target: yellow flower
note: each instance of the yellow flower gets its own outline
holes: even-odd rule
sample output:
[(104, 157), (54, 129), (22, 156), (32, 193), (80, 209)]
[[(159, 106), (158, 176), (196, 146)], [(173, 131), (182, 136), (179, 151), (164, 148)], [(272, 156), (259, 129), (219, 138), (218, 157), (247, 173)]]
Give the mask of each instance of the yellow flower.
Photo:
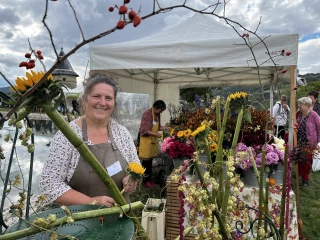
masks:
[(178, 137), (181, 138), (184, 136), (184, 131), (179, 131), (177, 134)]
[(191, 134), (191, 130), (189, 129), (188, 129), (184, 131), (184, 137), (188, 138)]
[(191, 136), (194, 137), (199, 133), (198, 129), (197, 129), (191, 133)]
[(215, 143), (214, 143), (210, 145), (210, 151), (213, 152), (217, 150), (218, 149), (218, 145)]
[(130, 162), (128, 166), (129, 171), (133, 173), (139, 174), (140, 175), (144, 174), (144, 173), (146, 169), (142, 167), (139, 163), (134, 162)]
[[(18, 91), (23, 92), (24, 92), (28, 89), (26, 88), (30, 88), (40, 81), (39, 80), (43, 77), (44, 73), (44, 72), (41, 71), (37, 72), (37, 73), (31, 70), (31, 74), (30, 72), (26, 72), (26, 78), (22, 78), (18, 77), (17, 78), (15, 82), (16, 83), (15, 87)], [(52, 75), (50, 74), (47, 79), (52, 81), (53, 79)], [(13, 91), (15, 90), (13, 88), (9, 88)]]

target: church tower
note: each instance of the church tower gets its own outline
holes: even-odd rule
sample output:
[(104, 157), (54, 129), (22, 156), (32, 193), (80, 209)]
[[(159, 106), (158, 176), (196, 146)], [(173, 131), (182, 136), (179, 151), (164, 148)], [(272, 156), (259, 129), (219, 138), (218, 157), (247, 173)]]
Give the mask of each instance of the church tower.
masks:
[[(70, 89), (73, 89), (77, 87), (77, 77), (79, 77), (79, 75), (75, 72), (74, 71), (68, 59), (63, 60), (52, 73), (54, 80), (59, 80), (64, 84)], [(60, 58), (66, 55), (65, 54), (63, 50), (63, 47), (61, 47), (61, 50), (59, 54), (59, 58)]]

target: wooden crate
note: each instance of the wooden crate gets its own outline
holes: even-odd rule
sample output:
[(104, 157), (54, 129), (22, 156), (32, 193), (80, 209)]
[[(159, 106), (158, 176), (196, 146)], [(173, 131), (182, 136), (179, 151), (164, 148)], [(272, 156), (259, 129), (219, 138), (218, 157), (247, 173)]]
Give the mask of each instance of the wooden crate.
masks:
[[(180, 232), (179, 219), (179, 214), (180, 204), (179, 197), (178, 184), (177, 182), (173, 182), (170, 175), (167, 179), (166, 183), (167, 185), (166, 194), (167, 192), (166, 203), (166, 240), (172, 240), (176, 239), (177, 235), (178, 237)], [(196, 235), (194, 234), (190, 234), (184, 239), (189, 240), (194, 240)]]

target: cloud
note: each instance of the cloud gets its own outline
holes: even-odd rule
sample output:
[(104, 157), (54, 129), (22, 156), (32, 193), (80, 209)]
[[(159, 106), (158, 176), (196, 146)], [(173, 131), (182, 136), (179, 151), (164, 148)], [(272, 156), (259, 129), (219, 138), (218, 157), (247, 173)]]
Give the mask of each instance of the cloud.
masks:
[(299, 62), (298, 66), (300, 75), (301, 74), (310, 73), (320, 73), (320, 57), (318, 53), (320, 52), (320, 38), (316, 39), (312, 39), (299, 44)]
[(6, 25), (11, 26), (16, 24), (20, 21), (20, 17), (16, 14), (14, 9), (8, 7), (4, 8), (0, 6), (0, 25), (4, 26)]

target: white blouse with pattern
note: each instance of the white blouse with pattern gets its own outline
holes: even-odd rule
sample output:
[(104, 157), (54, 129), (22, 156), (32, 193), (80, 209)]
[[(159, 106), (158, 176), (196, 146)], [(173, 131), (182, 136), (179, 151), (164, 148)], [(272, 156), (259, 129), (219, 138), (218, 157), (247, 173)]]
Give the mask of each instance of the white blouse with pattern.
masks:
[[(68, 184), (72, 177), (79, 161), (80, 155), (76, 148), (72, 145), (62, 133), (59, 130), (55, 135), (51, 143), (47, 160), (45, 163), (40, 180), (39, 186), (41, 193), (45, 195), (46, 197), (45, 205), (53, 203), (55, 200), (66, 192), (72, 188)], [(111, 120), (110, 125), (114, 140), (118, 148), (128, 163), (131, 161), (140, 163), (133, 140), (129, 132), (126, 128), (115, 121)], [(82, 131), (78, 126), (74, 120), (69, 125), (79, 136), (82, 140)], [(92, 145), (92, 141), (88, 140), (88, 145)]]

